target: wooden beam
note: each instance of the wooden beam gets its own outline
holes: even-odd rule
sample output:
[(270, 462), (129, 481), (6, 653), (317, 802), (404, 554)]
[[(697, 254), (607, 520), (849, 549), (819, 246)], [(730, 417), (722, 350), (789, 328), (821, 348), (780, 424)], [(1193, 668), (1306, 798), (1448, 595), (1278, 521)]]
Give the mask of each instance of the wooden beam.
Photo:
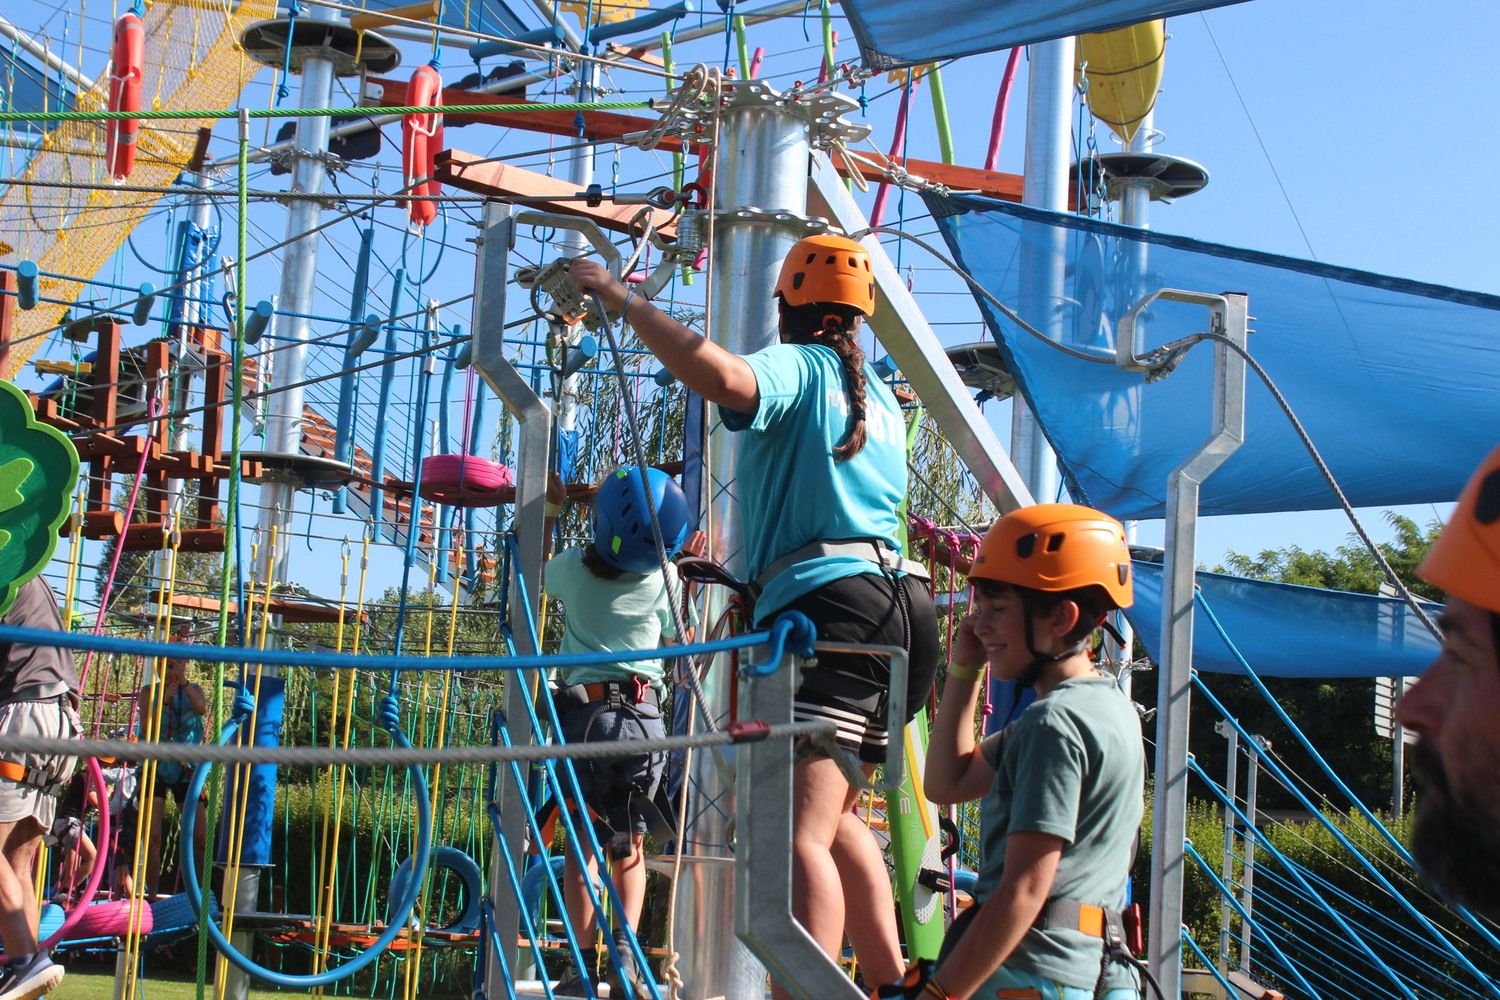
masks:
[(350, 16), (349, 23), (357, 31), (363, 31), (388, 25), (399, 24), (409, 20), (432, 20), (437, 16), (440, 8), (440, 0), (419, 0), (419, 2), (377, 11), (354, 14)]
[[(444, 184), (477, 193), (500, 197), (543, 199), (541, 202), (528, 201), (527, 206), (563, 215), (590, 218), (603, 228), (618, 232), (629, 232), (631, 222), (640, 210), (640, 205), (615, 205), (606, 200), (595, 208), (582, 201), (548, 201), (544, 199), (573, 197), (580, 193), (577, 185), (528, 170), (456, 150), (446, 150), (437, 154), (435, 178)], [(672, 212), (653, 208), (652, 215), (657, 228), (665, 237), (675, 236), (676, 223)]]
[[(910, 174), (957, 191), (974, 192), (982, 196), (1010, 202), (1021, 201), (1022, 181), (1020, 175), (909, 158), (903, 168)], [(540, 110), (519, 112), (450, 112), (445, 112), (448, 118), (492, 124), (515, 129), (580, 138), (578, 113)], [(627, 135), (645, 132), (656, 124), (656, 119), (613, 112), (583, 112), (582, 138), (606, 141), (618, 140)], [(503, 94), (482, 94), (449, 87), (442, 92), (444, 106), (522, 104), (546, 107), (545, 102), (530, 102)], [(377, 107), (408, 107), (406, 81), (377, 78), (367, 82), (367, 95), (378, 92)], [(885, 176), (880, 168), (860, 163), (857, 169), (866, 180), (879, 183)], [(656, 148), (669, 152), (681, 151), (685, 145), (678, 137), (666, 136)], [(838, 168), (846, 177), (849, 173), (848, 166), (840, 162)], [(442, 178), (445, 183), (459, 183)]]

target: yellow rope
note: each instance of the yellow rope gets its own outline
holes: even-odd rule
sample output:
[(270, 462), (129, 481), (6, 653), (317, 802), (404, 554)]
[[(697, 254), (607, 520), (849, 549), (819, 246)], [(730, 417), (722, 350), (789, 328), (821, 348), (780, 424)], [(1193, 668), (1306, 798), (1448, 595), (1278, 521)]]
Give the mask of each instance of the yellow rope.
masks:
[[(325, 908), (324, 897), (332, 893), (333, 886), (330, 861), (332, 792), (334, 783), (335, 768), (330, 766), (323, 771), (328, 783), (328, 795), (319, 797), (323, 807), (318, 871), (324, 876), (324, 883), (319, 886), (314, 902), (314, 924), (315, 940), (326, 942), (331, 920), (331, 907)], [(347, 537), (341, 555), (341, 575), (336, 634), (336, 653), (343, 653), (350, 554)], [(337, 744), (338, 714), (342, 684), (342, 670), (333, 672), (333, 686), (328, 733), (330, 749)], [(314, 989), (314, 995), (322, 996), (322, 987)]]
[[(221, 928), (226, 939), (232, 935), (238, 893), (244, 834), (248, 816), (248, 801), (253, 765), (236, 765), (234, 774), (239, 794), (230, 811), (229, 855), (224, 870), (224, 900)], [(266, 576), (257, 649), (266, 649), (271, 612), (270, 607), (279, 525), (272, 522), (266, 564)], [(248, 723), (237, 735), (238, 745), (253, 745), (258, 718), (259, 696), (265, 664), (258, 663), (251, 697), (253, 705)], [(228, 978), (228, 961), (221, 953), (216, 962), (215, 989), (216, 1000), (223, 1000)], [(184, 808), (196, 808), (196, 803), (185, 803)], [(192, 850), (192, 845), (182, 845), (180, 849)]]
[[(337, 773), (337, 780), (334, 797), (334, 814), (329, 866), (324, 888), (324, 920), (320, 927), (313, 958), (315, 974), (325, 969), (331, 925), (331, 912), (338, 861), (338, 854), (347, 770), (346, 765), (340, 764)], [(356, 656), (360, 649), (371, 536), (368, 530), (363, 540), (351, 651)], [(345, 750), (350, 746), (358, 683), (358, 672), (351, 672), (341, 745)], [(321, 987), (315, 991), (315, 995), (322, 995)], [(342, 632), (339, 639), (341, 653)]]

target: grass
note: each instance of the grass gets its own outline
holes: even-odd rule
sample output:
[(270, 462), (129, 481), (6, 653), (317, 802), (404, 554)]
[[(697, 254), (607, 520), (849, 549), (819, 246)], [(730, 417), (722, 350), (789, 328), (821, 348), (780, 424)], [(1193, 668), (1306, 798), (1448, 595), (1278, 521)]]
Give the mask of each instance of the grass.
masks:
[[(88, 969), (69, 969), (61, 986), (51, 997), (55, 1000), (112, 1000), (114, 993), (114, 977), (111, 971)], [(139, 983), (136, 995), (139, 1000), (196, 1000), (196, 984), (190, 980), (148, 978)], [(279, 1000), (289, 994), (263, 990), (251, 989), (249, 993), (250, 1000)], [(211, 985), (205, 996), (211, 1000), (214, 994)]]

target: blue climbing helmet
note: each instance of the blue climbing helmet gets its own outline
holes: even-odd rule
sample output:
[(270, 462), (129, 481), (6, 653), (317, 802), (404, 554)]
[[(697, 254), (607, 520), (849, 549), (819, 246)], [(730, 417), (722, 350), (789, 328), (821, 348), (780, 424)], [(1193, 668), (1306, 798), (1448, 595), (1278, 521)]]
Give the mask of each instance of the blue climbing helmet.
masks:
[[(604, 560), (624, 572), (646, 574), (660, 566), (640, 467), (625, 464), (606, 475), (598, 488), (594, 503), (594, 548)], [(662, 533), (662, 541), (668, 557), (674, 555), (686, 539), (690, 526), (690, 510), (686, 496), (670, 475), (655, 468), (645, 469), (644, 481), (649, 486)]]

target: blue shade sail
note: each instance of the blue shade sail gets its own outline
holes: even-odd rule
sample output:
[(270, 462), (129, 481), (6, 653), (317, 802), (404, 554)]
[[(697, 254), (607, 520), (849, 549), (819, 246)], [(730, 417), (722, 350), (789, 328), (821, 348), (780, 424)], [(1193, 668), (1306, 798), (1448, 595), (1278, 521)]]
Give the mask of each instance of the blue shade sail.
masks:
[[(518, 35), (537, 26), (538, 18), (534, 13), (528, 18), (520, 15), (502, 0), (443, 0), (441, 11), (441, 24), (446, 27), (458, 28), (505, 36)], [(409, 5), (410, 0), (366, 0), (360, 6), (369, 11), (383, 11)]]
[[(1200, 592), (1232, 642), (1257, 674), (1264, 676), (1315, 678), (1343, 678), (1420, 675), (1437, 656), (1440, 646), (1417, 617), (1400, 599), (1245, 579), (1200, 571), (1195, 575)], [(1135, 604), (1125, 613), (1150, 658), (1160, 663), (1161, 627), (1162, 565), (1135, 560)], [(1231, 648), (1199, 608), (1194, 629), (1193, 667), (1200, 672), (1245, 675)], [(1434, 619), (1440, 609), (1429, 606)]]
[(866, 65), (873, 70), (884, 70), (997, 50), (1044, 40), (1109, 29), (1235, 3), (1241, 0), (951, 0), (935, 3), (930, 0), (843, 0), (840, 6), (851, 22)]
[[(17, 46), (6, 44), (0, 47), (0, 110), (8, 112), (24, 112), (35, 113), (75, 110), (76, 94), (70, 81), (60, 73), (49, 70)], [(0, 130), (13, 129), (21, 132), (28, 126), (8, 123), (0, 126)], [(27, 123), (43, 131), (55, 127), (55, 123)]]
[[(1454, 500), (1477, 463), (1500, 441), (1500, 298), (1214, 244), (976, 198), (925, 194), (926, 202), (955, 257), (982, 285), (1054, 340), (1112, 359), (1117, 321), (1136, 301), (1157, 288), (1247, 292), (1252, 321), (1248, 348), (1283, 392), (1355, 506), (1385, 506)], [(978, 301), (1010, 370), (1059, 457), (1072, 497), (1124, 519), (1162, 518), (1169, 475), (1209, 436), (1214, 346), (1206, 342), (1192, 349), (1173, 374), (1147, 385), (1141, 375), (1067, 356), (1013, 324), (982, 299)], [(1265, 385), (1249, 372), (1245, 443), (1202, 487), (1200, 513), (1211, 515), (1335, 508), (1336, 498)], [(1138, 346), (1148, 349), (1205, 330), (1206, 309), (1159, 302), (1146, 312)]]

